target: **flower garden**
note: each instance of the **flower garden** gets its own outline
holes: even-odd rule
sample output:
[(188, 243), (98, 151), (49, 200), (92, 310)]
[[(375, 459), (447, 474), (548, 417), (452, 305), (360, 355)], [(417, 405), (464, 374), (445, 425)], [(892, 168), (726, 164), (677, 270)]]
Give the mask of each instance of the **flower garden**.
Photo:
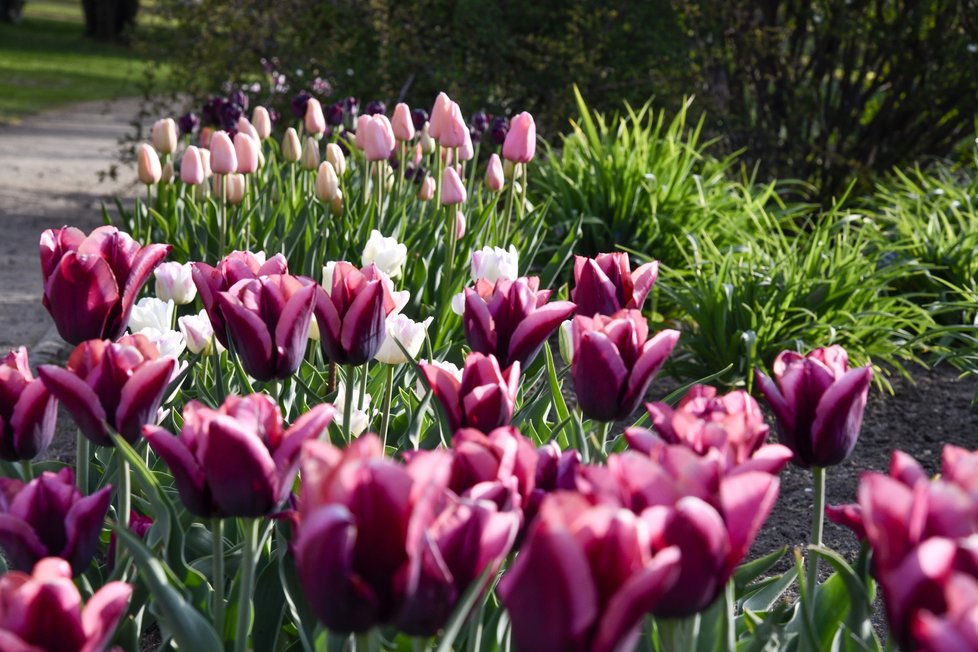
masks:
[[(782, 185), (736, 177), (735, 158), (715, 159), (684, 110), (668, 120), (647, 106), (604, 117), (579, 100), (571, 133), (544, 143), (529, 112), (503, 118), (466, 114), (443, 92), (426, 108), (347, 100), (328, 105), (301, 93), (283, 116), (238, 92), (213, 98), (200, 113), (157, 120), (135, 163), (146, 194), (88, 234), (70, 225), (38, 234), (44, 305), (71, 352), (67, 359), (32, 370), (26, 348), (10, 351), (0, 365), (0, 544), (7, 570), (0, 579), (0, 650), (36, 651), (175, 649), (201, 651), (448, 650), (978, 650), (978, 453), (947, 444), (935, 477), (909, 454), (894, 449), (888, 474), (867, 471), (847, 504), (826, 505), (826, 483), (857, 446), (866, 403), (914, 364), (939, 360), (967, 373), (975, 368), (975, 179), (950, 171), (893, 176), (858, 210), (844, 198), (823, 209), (785, 199)], [(779, 475), (790, 464), (810, 477), (812, 504), (809, 544), (770, 550), (752, 545), (778, 513)], [(47, 459), (60, 406), (78, 429), (74, 465)], [(856, 556), (822, 544), (825, 518), (851, 529)], [(878, 592), (886, 619), (872, 621)]]

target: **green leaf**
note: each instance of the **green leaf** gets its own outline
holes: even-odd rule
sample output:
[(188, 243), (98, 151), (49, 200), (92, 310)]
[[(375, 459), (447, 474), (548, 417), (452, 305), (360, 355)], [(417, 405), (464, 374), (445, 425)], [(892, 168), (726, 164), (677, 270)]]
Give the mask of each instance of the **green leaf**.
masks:
[(750, 562), (743, 564), (736, 569), (733, 576), (738, 592), (743, 590), (749, 584), (768, 571), (778, 563), (787, 551), (787, 546), (782, 546), (781, 548)]

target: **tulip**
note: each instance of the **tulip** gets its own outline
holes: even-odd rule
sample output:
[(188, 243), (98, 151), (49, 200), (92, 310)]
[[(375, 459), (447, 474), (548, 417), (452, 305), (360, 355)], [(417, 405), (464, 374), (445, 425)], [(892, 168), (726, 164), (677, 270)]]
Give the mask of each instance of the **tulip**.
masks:
[(443, 120), (441, 127), (440, 135), (432, 134), (438, 141), (441, 146), (445, 148), (463, 148), (467, 139), (471, 148), (471, 140), (468, 129), (458, 104), (452, 101), (448, 106), (447, 111), (442, 114)]
[(194, 112), (187, 112), (178, 119), (178, 125), (181, 135), (189, 136), (200, 126), (200, 119)]
[(405, 349), (412, 359), (418, 356), (427, 334), (427, 329), (433, 318), (429, 317), (421, 322), (414, 321), (402, 314), (398, 313), (389, 316), (385, 322), (385, 337), (374, 358), (380, 362), (393, 365), (409, 362), (401, 348)]
[(124, 582), (108, 582), (92, 595), (83, 609), (81, 595), (71, 579), (71, 571), (64, 559), (46, 558), (35, 564), (31, 575), (17, 571), (9, 572), (0, 577), (0, 647), (11, 652), (102, 652), (110, 642), (118, 622), (125, 616), (133, 588)]
[(130, 332), (137, 333), (145, 329), (169, 330), (173, 322), (175, 307), (173, 302), (150, 297), (145, 297), (139, 301), (132, 311), (128, 326)]
[(289, 495), (297, 472), (302, 444), (321, 435), (332, 420), (335, 410), (328, 404), (317, 405), (297, 419), (289, 428), (285, 430), (278, 404), (267, 395), (253, 394), (244, 397), (229, 396), (219, 409), (211, 409), (196, 401), (189, 402), (183, 410), (183, 426), (177, 438), (163, 428), (148, 426), (143, 429), (143, 435), (153, 449), (169, 467), (182, 501), (190, 512), (201, 517), (258, 517), (270, 515)]
[(664, 548), (653, 555), (650, 549), (649, 532), (643, 521), (627, 510), (602, 505), (591, 506), (579, 495), (552, 496), (546, 500), (520, 554), (499, 583), (498, 593), (509, 614), (517, 649), (543, 652), (573, 650), (600, 652), (629, 649), (634, 646), (641, 621), (645, 614), (665, 601), (666, 592), (676, 583), (679, 572), (680, 549), (676, 546)]
[(194, 354), (209, 354), (214, 341), (214, 329), (205, 309), (196, 315), (189, 315), (178, 318), (178, 326), (185, 340), (187, 349)]
[(184, 337), (181, 332), (169, 328), (163, 329), (145, 328), (135, 333), (145, 336), (150, 343), (158, 349), (161, 357), (166, 358), (178, 359), (186, 349), (186, 342)]
[(457, 149), (458, 160), (461, 162), (472, 160), (474, 156), (474, 150), (469, 130), (467, 128), (464, 134), (464, 140), (462, 145)]
[(213, 173), (221, 175), (235, 173), (238, 167), (238, 162), (235, 148), (227, 132), (223, 131), (218, 131), (213, 134), (210, 142), (209, 149), (211, 153), (210, 166)]
[(495, 356), (472, 352), (466, 358), (461, 381), (438, 366), (423, 364), (420, 368), (436, 399), (443, 408), (450, 431), (454, 433), (462, 428), (474, 428), (487, 433), (498, 427), (509, 425), (514, 409), (519, 380), (520, 366), (518, 362), (511, 364), (503, 373)]
[(418, 199), (425, 202), (430, 201), (434, 198), (436, 190), (436, 184), (434, 178), (429, 175), (425, 177), (420, 185), (418, 193)]
[(596, 315), (592, 318), (577, 316), (573, 322), (574, 357), (572, 370), (578, 402), (583, 413), (594, 420), (608, 422), (624, 419), (635, 410), (655, 375), (665, 362), (678, 340), (680, 332), (673, 330), (663, 330), (648, 340), (648, 323), (638, 310), (622, 310), (609, 317)]
[(481, 250), (472, 253), (471, 262), (471, 277), (473, 282), (483, 279), (494, 284), (500, 279), (516, 280), (518, 278), (519, 254), (514, 246), (510, 245), (508, 249), (504, 249), (497, 247), (485, 247)]
[(441, 197), (441, 203), (444, 205), (454, 205), (464, 203), (468, 197), (463, 182), (454, 168), (448, 167), (443, 172), (441, 183), (442, 188)]
[(435, 139), (431, 136), (430, 131), (429, 123), (426, 122), (422, 127), (418, 143), (421, 149), (422, 153), (427, 155), (434, 153), (437, 145)]
[(103, 338), (118, 339), (124, 332), (136, 297), (153, 270), (171, 249), (170, 245), (154, 244), (142, 247), (128, 235), (110, 226), (95, 228), (89, 236), (74, 227), (45, 230), (40, 239), (40, 255), (44, 286), (43, 303), (52, 317), (61, 337), (71, 344), (78, 344), (86, 340)]
[(176, 150), (178, 139), (177, 126), (175, 122), (172, 118), (166, 118), (155, 121), (151, 129), (151, 139), (155, 150), (161, 154), (171, 154)]
[(301, 159), (302, 168), (308, 171), (312, 171), (317, 169), (321, 161), (318, 143), (314, 137), (307, 137), (302, 150)]
[(259, 158), (260, 144), (257, 138), (240, 131), (234, 136), (234, 148), (236, 153), (237, 163), (237, 172), (244, 174), (251, 174), (258, 170), (259, 164)]
[(871, 367), (849, 369), (847, 354), (842, 347), (836, 345), (814, 350), (806, 356), (790, 351), (779, 353), (772, 366), (774, 381), (757, 369), (755, 376), (758, 386), (768, 402), (777, 420), (780, 440), (795, 452), (794, 462), (802, 466), (824, 467), (839, 464), (849, 456), (857, 441), (872, 375)]
[(503, 188), (505, 182), (503, 173), (503, 169), (501, 161), (498, 155), (493, 153), (490, 157), (487, 167), (485, 178), (485, 185), (493, 192), (500, 192)]
[(405, 142), (411, 141), (415, 135), (415, 128), (409, 107), (404, 103), (398, 103), (395, 107), (391, 123), (394, 136), (398, 141)]
[(210, 178), (213, 173), (210, 167), (210, 149), (202, 149), (198, 148), (198, 152), (200, 157), (201, 163), (204, 173), (204, 179)]
[(302, 147), (295, 129), (290, 127), (284, 133), (281, 149), (283, 159), (290, 163), (295, 163), (299, 161), (302, 155)]
[(0, 459), (11, 461), (20, 460), (30, 460), (45, 452), (54, 437), (58, 405), (40, 380), (34, 378), (28, 365), (28, 354), (24, 346), (10, 352), (0, 360)]
[(111, 446), (110, 432), (115, 431), (131, 444), (137, 440), (141, 426), (157, 418), (157, 413), (173, 374), (176, 362), (173, 358), (162, 358), (159, 351), (144, 335), (124, 336), (116, 343), (106, 340), (90, 340), (81, 344), (72, 351), (65, 369), (51, 364), (39, 367), (39, 374), (48, 390), (68, 409), (82, 433), (96, 445)]
[(256, 106), (253, 112), (252, 120), (258, 139), (261, 141), (267, 140), (271, 133), (272, 127), (270, 115), (267, 109), (262, 106)]
[(158, 156), (155, 150), (149, 145), (145, 143), (141, 143), (137, 149), (137, 169), (139, 181), (147, 186), (156, 184), (160, 181), (162, 174), (161, 164)]
[(659, 263), (655, 261), (642, 265), (632, 273), (627, 253), (613, 253), (599, 254), (595, 259), (575, 256), (574, 273), (575, 286), (571, 293), (571, 298), (578, 306), (578, 314), (591, 317), (595, 314), (610, 315), (622, 309), (641, 309), (652, 286), (656, 282)]
[(209, 147), (211, 140), (212, 136), (215, 130), (211, 127), (205, 127), (200, 130), (198, 146), (209, 151)]
[(235, 351), (246, 372), (258, 381), (285, 380), (297, 371), (305, 354), (308, 341), (307, 335), (315, 304), (317, 287), (311, 279), (282, 274), (242, 280), (231, 286), (227, 291), (219, 292), (217, 298)]
[[(239, 205), (243, 200), (246, 193), (246, 182), (244, 174), (234, 173), (226, 176), (226, 198), (228, 203), (232, 205)], [(219, 191), (215, 188), (215, 195)]]
[(515, 163), (526, 164), (534, 158), (536, 145), (536, 128), (534, 120), (531, 114), (524, 112), (512, 118), (509, 130), (504, 141), (502, 152), (504, 158)]
[(173, 169), (173, 165), (171, 161), (167, 161), (165, 165), (162, 166), (160, 181), (161, 184), (168, 184), (172, 182), (174, 174)]
[[(462, 371), (457, 365), (448, 361), (432, 360), (427, 360), (423, 359), (419, 361), (420, 365), (434, 366), (450, 374), (457, 382), (461, 383)], [(415, 392), (418, 397), (422, 398), (428, 393), (429, 389), (428, 385), (423, 381), (419, 375), (416, 382)]]
[(395, 279), (400, 273), (407, 256), (407, 247), (392, 237), (384, 237), (378, 230), (373, 229), (365, 246), (362, 257), (363, 266), (375, 264), (382, 272)]
[(467, 288), (465, 292), (465, 307), (462, 321), (469, 346), (474, 351), (495, 356), (503, 368), (517, 361), (525, 369), (535, 358), (543, 344), (559, 326), (566, 319), (574, 312), (574, 304), (567, 301), (548, 302), (551, 292), (547, 290), (538, 290), (540, 280), (536, 277), (523, 278), (514, 281), (499, 279), (494, 285), (484, 280), (477, 281), (475, 290)]
[[(362, 147), (367, 161), (387, 161), (395, 147), (395, 138), (390, 121), (382, 113), (370, 117), (359, 126), (362, 131)], [(358, 129), (358, 141), (361, 137), (361, 133)]]
[(335, 143), (329, 143), (326, 147), (326, 159), (333, 167), (337, 177), (343, 177), (347, 169), (346, 158), (341, 148)]
[(245, 116), (241, 116), (236, 123), (236, 128), (238, 133), (242, 133), (253, 138), (257, 141), (261, 140), (255, 127)]
[(360, 115), (355, 122), (354, 143), (358, 149), (363, 150), (365, 146), (367, 131), (365, 128), (370, 121), (371, 116), (367, 115)]
[(154, 271), (155, 281), (155, 290), (157, 297), (165, 301), (171, 300), (177, 305), (185, 305), (193, 302), (197, 294), (192, 275), (192, 267), (190, 263), (169, 262), (160, 264)]
[(429, 124), (429, 132), (431, 137), (436, 140), (440, 140), (442, 132), (451, 118), (451, 106), (452, 102), (445, 92), (440, 92), (436, 98), (435, 102), (432, 109)]
[(74, 477), (71, 468), (63, 468), (58, 473), (46, 472), (25, 484), (15, 479), (0, 478), (0, 492), (8, 498), (0, 501), (0, 544), (11, 567), (17, 570), (29, 570), (41, 559), (51, 556), (61, 557), (69, 563), (74, 576), (81, 575), (88, 567), (98, 548), (101, 529), (109, 506), (111, 490), (111, 484), (89, 496), (83, 496), (73, 483)]
[(464, 237), (466, 230), (466, 221), (464, 213), (460, 210), (457, 210), (455, 216), (455, 239), (460, 240)]
[[(355, 438), (360, 436), (369, 427), (373, 411), (369, 408), (373, 397), (368, 393), (364, 393), (362, 401), (359, 400), (357, 388), (353, 386), (353, 394), (356, 400), (351, 397), (349, 424), (350, 437)], [(340, 381), (337, 385), (337, 392), (333, 402), (336, 409), (335, 421), (338, 426), (345, 430), (347, 426), (347, 416), (345, 412), (347, 404), (346, 382)]]
[(182, 156), (180, 170), (181, 181), (189, 185), (197, 186), (203, 183), (207, 176), (201, 156), (201, 150), (194, 146), (189, 146)]
[(320, 164), (315, 181), (314, 188), (317, 198), (322, 202), (327, 204), (337, 197), (339, 190), (339, 180), (332, 164), (328, 161), (325, 161)]
[(336, 194), (330, 202), (330, 209), (333, 215), (338, 216), (338, 217), (343, 215), (343, 194), (341, 190), (337, 190)]
[(304, 119), (305, 130), (316, 137), (320, 137), (325, 131), (326, 127), (326, 123), (321, 104), (316, 98), (309, 98), (306, 105)]
[(483, 483), (498, 482), (512, 489), (515, 499), (513, 507), (520, 510), (525, 507), (535, 489), (538, 455), (531, 441), (513, 427), (500, 427), (486, 434), (475, 429), (462, 429), (453, 434), (451, 474), (447, 486), (458, 495), (466, 495)]

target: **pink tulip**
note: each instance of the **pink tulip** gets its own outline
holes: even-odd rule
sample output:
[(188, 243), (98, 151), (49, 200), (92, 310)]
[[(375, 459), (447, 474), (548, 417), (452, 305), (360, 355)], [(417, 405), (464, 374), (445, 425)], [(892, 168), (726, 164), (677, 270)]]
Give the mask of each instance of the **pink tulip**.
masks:
[(257, 171), (259, 164), (259, 155), (260, 145), (257, 138), (243, 132), (238, 132), (234, 138), (234, 146), (237, 162), (237, 172), (243, 174), (249, 174)]
[(421, 201), (430, 201), (434, 198), (436, 187), (435, 179), (431, 175), (426, 175), (419, 188), (418, 195), (418, 199)]
[(452, 101), (448, 106), (448, 109), (441, 127), (440, 137), (437, 138), (440, 145), (445, 148), (460, 148), (464, 147), (467, 139), (471, 149), (471, 140), (468, 127), (465, 122), (458, 104)]
[(423, 363), (419, 366), (436, 399), (444, 410), (450, 431), (454, 433), (463, 428), (474, 428), (487, 433), (497, 428), (509, 425), (513, 414), (519, 381), (520, 367), (519, 362), (514, 362), (503, 372), (494, 356), (473, 352), (468, 354), (460, 381), (450, 372), (436, 365)]
[(395, 108), (393, 115), (392, 124), (393, 134), (398, 141), (405, 142), (411, 141), (415, 135), (415, 129), (408, 105), (404, 103), (398, 103)]
[(181, 160), (180, 175), (183, 182), (189, 185), (200, 185), (206, 178), (205, 170), (201, 156), (201, 151), (195, 146), (189, 146), (186, 150)]
[(433, 140), (440, 140), (443, 129), (447, 128), (447, 124), (451, 118), (451, 106), (452, 102), (445, 92), (440, 92), (437, 96), (431, 112), (429, 124), (429, 134)]
[(40, 379), (34, 378), (28, 365), (27, 348), (21, 347), (0, 358), (0, 458), (11, 461), (33, 459), (45, 451), (53, 439), (57, 414), (57, 404)]
[(324, 133), (326, 128), (326, 123), (321, 104), (316, 98), (311, 98), (307, 101), (304, 121), (306, 131), (312, 135), (317, 137)]
[[(367, 161), (384, 161), (388, 159), (395, 146), (395, 138), (390, 121), (381, 113), (368, 118), (359, 128), (363, 129), (362, 146)], [(358, 139), (360, 139), (360, 134), (358, 129)]]
[(461, 210), (456, 210), (455, 231), (455, 240), (461, 240), (464, 236), (466, 232), (466, 220), (464, 215)]
[(272, 130), (272, 126), (269, 112), (264, 106), (256, 106), (253, 112), (252, 120), (258, 139), (261, 141), (268, 139)]
[(236, 172), (238, 164), (235, 148), (227, 132), (223, 131), (216, 131), (211, 138), (209, 149), (211, 154), (210, 165), (211, 169), (214, 174), (230, 174)]
[(598, 254), (594, 259), (575, 255), (574, 272), (575, 287), (571, 292), (571, 298), (578, 306), (578, 314), (590, 317), (597, 313), (609, 315), (623, 309), (641, 309), (657, 277), (658, 271), (658, 261), (653, 261), (640, 266), (633, 273), (631, 269), (628, 254), (620, 252)]
[(467, 193), (463, 183), (456, 170), (452, 167), (448, 167), (443, 171), (441, 183), (441, 203), (445, 205), (463, 204), (467, 198)]
[(503, 188), (505, 183), (502, 163), (497, 153), (493, 153), (490, 157), (487, 166), (485, 181), (487, 187), (493, 192), (500, 192)]
[(366, 132), (365, 125), (370, 122), (371, 116), (365, 115), (360, 115), (357, 119), (356, 123), (355, 138), (355, 144), (359, 150), (364, 150), (366, 145)]
[(151, 129), (151, 139), (155, 150), (161, 154), (171, 154), (176, 150), (178, 139), (176, 122), (171, 118), (166, 118), (155, 121)]
[(255, 127), (243, 114), (238, 120), (236, 125), (238, 133), (243, 133), (253, 138), (257, 141), (261, 140)]
[(209, 150), (209, 146), (211, 141), (212, 136), (215, 131), (212, 127), (204, 127), (200, 130), (199, 137), (199, 147)]
[(536, 128), (532, 115), (526, 112), (517, 115), (511, 120), (510, 127), (503, 145), (503, 158), (516, 163), (528, 163), (534, 158), (536, 145)]
[[(229, 204), (234, 205), (238, 205), (243, 201), (246, 191), (246, 184), (245, 175), (238, 173), (226, 175), (226, 199)], [(217, 195), (220, 191), (219, 187), (214, 190)]]
[(148, 144), (142, 143), (138, 146), (137, 153), (137, 169), (139, 181), (146, 185), (153, 185), (159, 182), (162, 176), (162, 169), (160, 161), (156, 151)]

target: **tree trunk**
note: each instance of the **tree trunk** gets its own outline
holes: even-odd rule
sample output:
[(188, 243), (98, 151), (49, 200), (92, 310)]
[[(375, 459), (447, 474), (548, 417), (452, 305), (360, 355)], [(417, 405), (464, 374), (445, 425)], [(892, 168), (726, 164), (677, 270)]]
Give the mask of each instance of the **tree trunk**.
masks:
[(122, 39), (125, 35), (125, 31), (133, 26), (138, 9), (138, 0), (82, 0), (85, 17), (86, 34), (98, 40), (113, 41)]

